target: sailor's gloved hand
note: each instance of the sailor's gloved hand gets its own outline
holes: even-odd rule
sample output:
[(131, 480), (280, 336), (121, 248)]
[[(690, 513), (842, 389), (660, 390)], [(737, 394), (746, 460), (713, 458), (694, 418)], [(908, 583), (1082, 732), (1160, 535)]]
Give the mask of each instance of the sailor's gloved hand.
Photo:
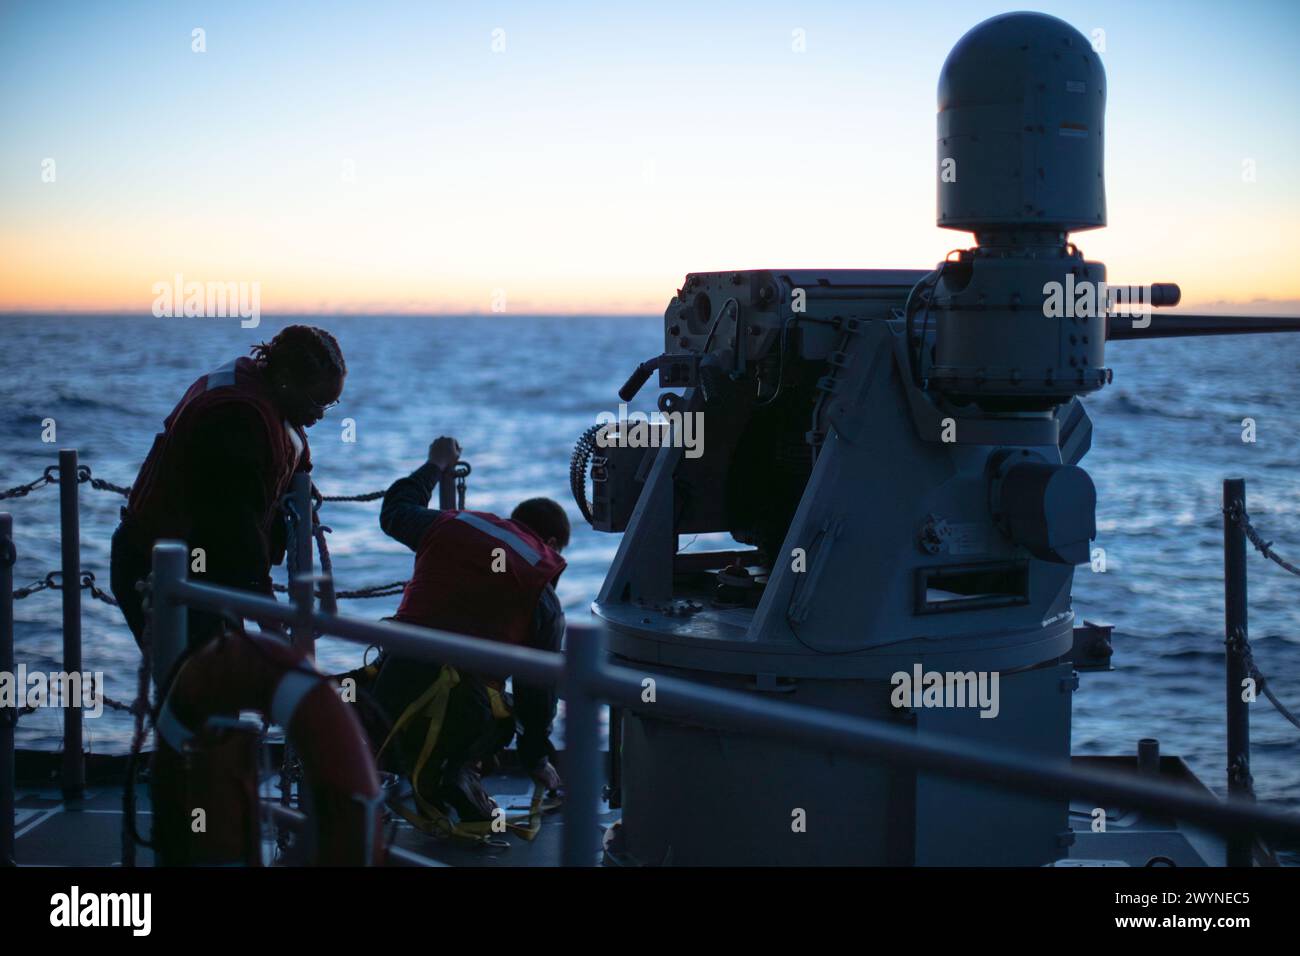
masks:
[(428, 460), (440, 469), (444, 471), (459, 461), (461, 453), (460, 443), (453, 437), (440, 436), (431, 444), (429, 449)]
[(555, 791), (562, 788), (563, 783), (557, 771), (547, 758), (543, 757), (533, 767), (530, 771), (530, 777), (547, 791)]

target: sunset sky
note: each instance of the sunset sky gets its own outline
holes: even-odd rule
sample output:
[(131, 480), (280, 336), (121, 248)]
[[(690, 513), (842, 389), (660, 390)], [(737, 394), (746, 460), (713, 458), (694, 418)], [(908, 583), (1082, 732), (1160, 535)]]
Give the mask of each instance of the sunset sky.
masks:
[[(685, 272), (716, 269), (807, 266), (924, 268), (973, 240), (935, 227), (935, 89), (940, 66), (953, 43), (978, 21), (1016, 6), (1003, 2), (384, 3), (359, 4), (4, 3), (0, 12), (0, 310), (107, 310), (146, 314), (159, 281), (260, 282), (262, 312), (488, 312), (499, 289), (512, 313), (644, 313), (661, 311)], [(1038, 3), (1083, 31), (1105, 30), (1109, 227), (1074, 237), (1086, 254), (1107, 264), (1112, 283), (1179, 282), (1186, 307), (1228, 302), (1259, 312), (1296, 312), (1300, 281), (1291, 241), (1300, 213), (1300, 2), (1142, 3)], [(206, 52), (193, 52), (193, 29), (203, 28)], [(804, 30), (806, 53), (792, 50), (795, 30)]]

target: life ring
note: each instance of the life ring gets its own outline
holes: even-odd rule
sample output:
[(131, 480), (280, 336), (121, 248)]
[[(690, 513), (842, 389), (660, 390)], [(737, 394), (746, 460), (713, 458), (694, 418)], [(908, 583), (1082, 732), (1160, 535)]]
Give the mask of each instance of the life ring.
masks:
[(261, 865), (261, 846), (256, 735), (220, 732), (239, 711), (257, 711), (285, 729), (304, 768), (304, 808), (315, 825), (311, 859), (315, 865), (375, 865), (383, 863), (382, 796), (377, 770), (361, 723), (327, 677), (317, 671), (305, 653), (270, 635), (229, 631), (186, 658), (172, 680), (157, 720), (157, 742), (151, 782), (154, 844), (157, 865)]

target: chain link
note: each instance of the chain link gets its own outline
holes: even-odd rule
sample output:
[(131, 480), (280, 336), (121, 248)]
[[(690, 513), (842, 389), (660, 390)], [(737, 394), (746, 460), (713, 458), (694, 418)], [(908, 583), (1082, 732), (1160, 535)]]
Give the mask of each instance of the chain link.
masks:
[[(62, 575), (62, 571), (51, 571), (41, 580), (30, 585), (17, 589), (12, 592), (13, 599), (18, 600), (47, 589), (61, 590), (63, 586), (60, 580)], [(118, 602), (110, 595), (97, 586), (94, 573), (83, 569), (79, 574), (79, 587), (90, 592), (92, 597), (105, 603), (115, 607), (119, 606)]]
[[(363, 599), (400, 595), (409, 581), (397, 581), (350, 590), (335, 592), (336, 599)], [(288, 587), (274, 582), (271, 588), (278, 593), (288, 593)], [(316, 593), (317, 598), (323, 597), (319, 589)]]
[[(407, 582), (399, 581), (335, 593), (336, 599), (364, 599), (400, 595)], [(59, 483), (58, 465), (47, 466), (40, 477), (31, 482), (0, 492), (0, 500), (23, 497), (47, 485)], [(129, 497), (132, 488), (94, 477), (90, 466), (78, 465), (78, 483), (88, 483), (96, 490), (106, 491)], [(348, 495), (322, 495), (313, 485), (313, 495), (317, 508), (323, 502), (368, 502), (383, 498), (387, 491)], [(58, 579), (60, 572), (48, 573), (44, 579), (13, 591), (13, 599), (20, 600), (47, 589), (62, 589)], [(93, 573), (82, 570), (80, 587), (89, 591), (93, 598), (115, 607), (120, 606), (112, 596), (96, 585)], [(456, 485), (460, 509), (464, 507), (466, 478), (471, 471), (469, 463), (461, 462), (456, 465)], [(322, 556), (328, 553), (322, 536), (332, 529), (318, 524), (312, 529)], [(286, 555), (290, 577), (296, 572), (296, 555), (291, 547)], [(282, 585), (275, 585), (273, 589), (284, 594), (288, 589)], [(290, 525), (297, 518), (286, 509)], [(326, 568), (323, 560), (322, 571), (328, 573), (333, 569)]]
[[(52, 465), (45, 469), (42, 476), (27, 484), (0, 491), (0, 500), (25, 496), (46, 485), (58, 483), (58, 465)], [(112, 492), (124, 496), (130, 496), (131, 487), (118, 485), (105, 479), (94, 477), (88, 465), (78, 465), (78, 483), (89, 483), (94, 489)], [(353, 502), (362, 503), (382, 499), (386, 494), (386, 489), (365, 493), (338, 495), (323, 495), (313, 487), (313, 496), (319, 502)], [(462, 508), (466, 478), (472, 472), (469, 462), (458, 462), (455, 468), (456, 486), (461, 498)]]
[(382, 490), (368, 493), (351, 495), (321, 495), (320, 500), (324, 502), (367, 502), (382, 499), (385, 495), (387, 491)]
[(82, 465), (78, 467), (78, 483), (85, 483), (89, 482), (94, 489), (109, 491), (129, 498), (132, 489), (128, 486), (120, 486), (103, 479), (93, 477), (89, 466)]
[(41, 477), (27, 484), (14, 487), (0, 493), (0, 500), (11, 498), (24, 497), (34, 491), (48, 484), (54, 483), (58, 480), (50, 474), (57, 471), (59, 466), (48, 466)]

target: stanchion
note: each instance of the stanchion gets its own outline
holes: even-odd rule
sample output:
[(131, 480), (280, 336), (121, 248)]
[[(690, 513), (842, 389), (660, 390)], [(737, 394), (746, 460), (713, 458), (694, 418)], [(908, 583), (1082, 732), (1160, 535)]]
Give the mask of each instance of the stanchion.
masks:
[[(1249, 675), (1248, 657), (1246, 536), (1240, 518), (1246, 514), (1245, 487), (1244, 478), (1224, 479), (1223, 491), (1224, 533), (1225, 634), (1225, 686), (1228, 800), (1255, 801), (1250, 770), (1249, 704), (1244, 698), (1245, 683)], [(1253, 840), (1247, 834), (1229, 836), (1228, 866), (1251, 866)]]
[(565, 703), (564, 739), (564, 774), (566, 786), (562, 863), (566, 866), (595, 866), (599, 851), (597, 816), (601, 789), (601, 774), (598, 728), (599, 701), (596, 682), (605, 658), (604, 632), (600, 627), (569, 632), (564, 653), (564, 674), (562, 686)]
[(152, 673), (154, 684), (161, 699), (166, 690), (166, 681), (175, 664), (183, 654), (188, 642), (188, 611), (185, 604), (175, 599), (175, 586), (186, 580), (188, 569), (188, 551), (185, 543), (173, 540), (163, 540), (155, 543), (152, 553), (152, 592), (150, 596)]
[[(15, 866), (15, 765), (14, 761), (15, 727), (19, 709), (17, 700), (13, 707), (0, 709), (0, 866)], [(12, 516), (8, 513), (0, 513), (0, 673), (15, 674), (13, 622), (13, 571), (16, 555), (12, 532)]]
[[(78, 455), (76, 449), (61, 449), (59, 454), (60, 517), (63, 627), (63, 671), (68, 677), (64, 687), (72, 687), (72, 675), (80, 675), (82, 670), (80, 564), (78, 479)], [(65, 802), (78, 801), (84, 796), (85, 778), (81, 700), (73, 702), (63, 700), (63, 733), (62, 794)]]

